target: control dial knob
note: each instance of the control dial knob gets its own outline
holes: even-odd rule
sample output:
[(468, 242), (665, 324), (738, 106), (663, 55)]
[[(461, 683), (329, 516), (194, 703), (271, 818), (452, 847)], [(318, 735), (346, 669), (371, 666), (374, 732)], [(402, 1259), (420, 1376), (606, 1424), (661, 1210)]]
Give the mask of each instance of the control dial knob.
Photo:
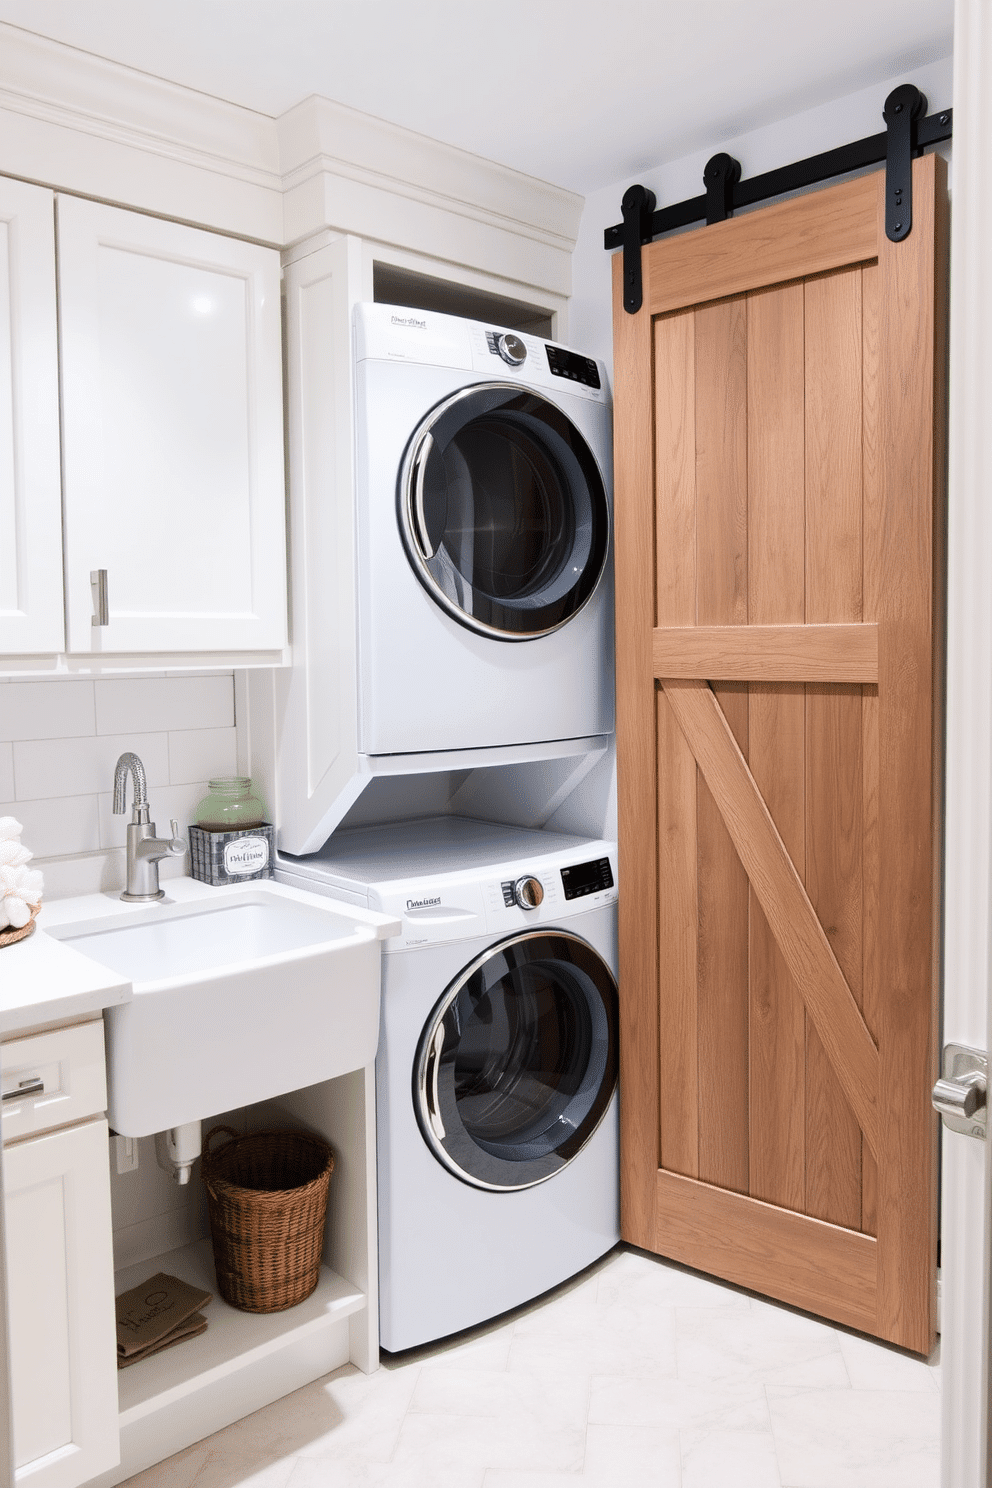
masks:
[(513, 366), (521, 366), (528, 355), (526, 346), (520, 337), (513, 334), (506, 333), (499, 336), (496, 343), (499, 354), (504, 361)]
[(543, 885), (537, 877), (526, 875), (517, 880), (513, 886), (513, 893), (516, 904), (523, 909), (529, 910), (538, 908), (543, 901), (544, 895)]

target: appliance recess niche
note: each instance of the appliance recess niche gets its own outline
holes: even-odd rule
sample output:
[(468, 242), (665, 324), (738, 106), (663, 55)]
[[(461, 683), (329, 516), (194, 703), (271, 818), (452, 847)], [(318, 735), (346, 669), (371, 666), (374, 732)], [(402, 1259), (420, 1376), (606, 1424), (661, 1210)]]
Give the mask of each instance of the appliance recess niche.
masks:
[[(562, 339), (566, 302), (548, 291), (540, 305), (512, 293), (511, 282), (445, 265), (451, 281), (432, 273), (440, 265), (394, 249), (383, 250), (354, 236), (324, 233), (286, 254), (285, 287), (291, 540), (293, 668), (275, 674), (248, 674), (252, 761), (280, 826), (279, 848), (297, 855), (317, 850), (340, 823), (419, 815), (420, 780), (432, 796), (463, 792), (450, 808), (474, 813), (529, 826), (543, 826), (610, 747), (610, 735), (534, 744), (415, 755), (363, 755), (359, 749), (355, 555), (354, 378), (352, 331), (354, 305), (371, 299), (462, 316), (475, 315), (511, 329)], [(601, 821), (572, 823), (568, 830), (599, 830)], [(526, 804), (517, 812), (512, 803), (522, 789)]]

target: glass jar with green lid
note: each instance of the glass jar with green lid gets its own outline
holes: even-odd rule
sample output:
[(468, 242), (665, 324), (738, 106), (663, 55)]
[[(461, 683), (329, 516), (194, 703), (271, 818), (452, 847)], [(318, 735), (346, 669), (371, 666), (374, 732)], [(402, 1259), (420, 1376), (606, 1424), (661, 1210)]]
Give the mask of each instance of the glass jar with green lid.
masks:
[(208, 795), (197, 805), (194, 823), (205, 831), (232, 832), (259, 826), (266, 821), (266, 809), (262, 798), (255, 790), (250, 777), (210, 778)]

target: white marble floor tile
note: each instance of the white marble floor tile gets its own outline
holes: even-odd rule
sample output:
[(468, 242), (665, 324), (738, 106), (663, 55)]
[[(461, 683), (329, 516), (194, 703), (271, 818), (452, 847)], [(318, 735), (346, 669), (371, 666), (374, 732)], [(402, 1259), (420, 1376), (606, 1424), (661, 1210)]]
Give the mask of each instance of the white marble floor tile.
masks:
[(694, 1384), (717, 1386), (747, 1383), (843, 1387), (850, 1385), (835, 1329), (784, 1308), (755, 1303), (745, 1312), (730, 1309), (676, 1308), (678, 1378)]
[(934, 1391), (939, 1389), (936, 1377), (928, 1362), (898, 1349), (851, 1334), (838, 1331), (837, 1338), (852, 1386), (856, 1390), (868, 1389), (910, 1391)]
[(482, 1488), (483, 1478), (481, 1468), (471, 1469), (466, 1465), (444, 1468), (433, 1462), (409, 1463), (385, 1463), (359, 1462), (353, 1459), (301, 1459), (296, 1464), (287, 1484), (287, 1488)]
[(127, 1488), (192, 1488), (198, 1474), (209, 1454), (211, 1438), (208, 1442), (201, 1442), (149, 1468), (127, 1480)]
[(510, 1370), (499, 1372), (463, 1371), (453, 1367), (421, 1372), (410, 1406), (410, 1413), (425, 1412), (440, 1416), (463, 1415), (514, 1418), (521, 1423), (532, 1422), (552, 1429), (566, 1427), (583, 1432), (589, 1419), (589, 1378), (578, 1374), (536, 1373), (524, 1370)]
[(602, 1306), (588, 1301), (555, 1310), (552, 1320), (540, 1314), (529, 1314), (517, 1321), (506, 1367), (512, 1370), (617, 1374), (660, 1374), (674, 1377), (676, 1367), (674, 1309), (631, 1307), (620, 1304)]
[(499, 1417), (435, 1414), (410, 1411), (406, 1417), (391, 1462), (405, 1467), (420, 1463), (444, 1470), (464, 1467), (467, 1472), (481, 1477), (489, 1466), (565, 1473), (582, 1471), (585, 1448), (585, 1428), (552, 1423), (514, 1414)]
[(781, 1488), (782, 1480), (779, 1473), (774, 1439), (770, 1431), (717, 1431), (683, 1433), (681, 1438), (682, 1456), (682, 1488), (713, 1488), (717, 1485), (731, 1485), (735, 1488)]
[(213, 1438), (220, 1450), (276, 1461), (284, 1457), (347, 1457), (367, 1461), (389, 1461), (416, 1385), (419, 1370), (400, 1372), (381, 1370), (369, 1377), (352, 1366), (348, 1366), (294, 1393), (235, 1424)]
[(283, 1457), (276, 1461), (260, 1463), (248, 1454), (235, 1453), (228, 1447), (222, 1450), (212, 1450), (194, 1481), (194, 1488), (286, 1488), (294, 1470), (297, 1459), (290, 1457)]
[(514, 1324), (511, 1320), (497, 1326), (480, 1329), (454, 1339), (401, 1355), (383, 1355), (382, 1366), (389, 1369), (404, 1369), (415, 1363), (425, 1370), (436, 1368), (492, 1371), (505, 1369), (514, 1332)]
[(659, 1488), (681, 1488), (681, 1457), (678, 1433), (651, 1426), (617, 1426), (592, 1424), (588, 1427), (584, 1473), (585, 1479), (596, 1488)]
[(625, 1426), (645, 1425), (673, 1431), (730, 1429), (768, 1431), (770, 1427), (764, 1387), (759, 1383), (746, 1382), (729, 1386), (702, 1385), (665, 1377), (619, 1375), (592, 1378), (588, 1421), (592, 1423)]
[(671, 1262), (636, 1251), (619, 1251), (599, 1276), (597, 1298), (601, 1305), (622, 1304), (633, 1307), (678, 1306), (749, 1308), (749, 1297), (732, 1287), (680, 1267)]
[(937, 1392), (845, 1390), (841, 1391), (793, 1390), (770, 1387), (767, 1394), (782, 1483), (787, 1488), (938, 1488), (940, 1477), (940, 1400)]

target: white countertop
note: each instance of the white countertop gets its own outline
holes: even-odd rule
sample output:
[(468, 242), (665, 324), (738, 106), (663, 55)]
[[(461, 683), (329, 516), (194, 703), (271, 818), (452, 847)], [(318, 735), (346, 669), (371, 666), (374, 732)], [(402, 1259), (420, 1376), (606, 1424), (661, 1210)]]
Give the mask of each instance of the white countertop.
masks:
[[(71, 923), (93, 923), (104, 918), (148, 914), (149, 904), (124, 904), (118, 890), (43, 903), (33, 934), (20, 942), (0, 948), (0, 1038), (40, 1024), (75, 1020), (132, 999), (132, 982), (45, 932)], [(398, 931), (395, 919), (267, 880), (266, 888), (326, 910), (333, 907), (359, 922), (372, 925), (380, 939)], [(251, 883), (215, 887), (187, 877), (166, 880), (163, 905), (213, 901), (251, 887)]]

